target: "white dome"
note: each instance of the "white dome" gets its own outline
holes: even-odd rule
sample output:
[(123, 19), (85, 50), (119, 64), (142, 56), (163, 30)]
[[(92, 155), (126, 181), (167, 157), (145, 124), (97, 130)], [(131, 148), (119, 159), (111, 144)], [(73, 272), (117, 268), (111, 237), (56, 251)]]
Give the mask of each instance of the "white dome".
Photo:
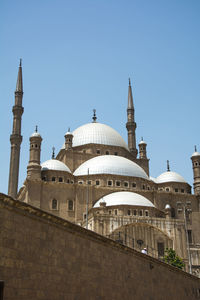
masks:
[(174, 182), (187, 183), (183, 177), (177, 173), (176, 172), (168, 171), (161, 174), (161, 175), (157, 177), (156, 182), (157, 183)]
[(30, 136), (33, 137), (40, 137), (41, 139), (41, 135), (37, 132), (35, 132)]
[[(128, 147), (126, 143), (119, 133), (110, 127), (104, 124), (93, 122), (95, 123), (89, 123), (82, 126), (73, 131), (73, 142), (72, 146), (74, 147), (89, 144), (98, 144), (123, 147), (128, 150)], [(62, 148), (63, 150), (65, 147), (65, 143)]]
[(58, 171), (64, 171), (70, 173), (71, 173), (70, 169), (62, 162), (58, 160), (54, 159), (50, 159), (52, 160), (48, 160), (41, 164), (41, 171), (53, 170)]
[(155, 207), (152, 202), (147, 199), (143, 196), (139, 194), (131, 192), (115, 192), (105, 196), (97, 201), (93, 207), (96, 208), (96, 207), (100, 207), (100, 202), (105, 202), (106, 204), (106, 206), (123, 205), (142, 206), (151, 207)]
[(192, 155), (192, 157), (199, 156), (200, 156), (200, 153), (196, 151), (196, 153), (195, 151)]
[(89, 173), (90, 175), (99, 174), (109, 174), (125, 176), (140, 177), (148, 180), (149, 179), (147, 175), (143, 169), (135, 163), (128, 159), (120, 156), (108, 155), (101, 155), (103, 156), (98, 156), (91, 159), (85, 162), (76, 169), (74, 173), (75, 176), (87, 175), (88, 174), (88, 170), (89, 168)]
[(148, 144), (144, 141), (142, 139), (139, 143), (139, 145), (143, 145), (141, 144), (146, 145)]

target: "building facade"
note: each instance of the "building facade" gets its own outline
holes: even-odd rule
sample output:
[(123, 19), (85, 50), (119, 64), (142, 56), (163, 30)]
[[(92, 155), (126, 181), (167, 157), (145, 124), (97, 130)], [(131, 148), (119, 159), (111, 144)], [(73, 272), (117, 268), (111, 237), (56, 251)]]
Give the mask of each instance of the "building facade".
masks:
[(126, 125), (128, 138), (128, 145), (124, 140), (114, 129), (107, 125), (98, 122), (95, 111), (91, 122), (80, 127), (72, 132), (68, 130), (64, 137), (64, 144), (56, 156), (53, 151), (52, 159), (42, 163), (40, 161), (42, 138), (37, 129), (30, 137), (30, 152), (26, 178), (23, 185), (17, 193), (21, 136), (21, 116), (23, 112), (22, 101), (23, 92), (22, 77), (22, 67), (20, 62), (15, 99), (15, 105), (13, 109), (13, 131), (11, 137), (11, 154), (9, 184), (8, 194), (14, 198), (48, 212), (126, 245), (139, 251), (146, 247), (149, 255), (162, 259), (166, 248), (173, 248), (184, 261), (187, 270), (198, 276), (200, 271), (200, 174), (200, 154), (196, 149), (191, 158), (194, 177), (194, 194), (192, 194), (191, 187), (182, 176), (171, 170), (168, 163), (167, 170), (155, 179), (150, 176), (149, 163), (147, 152), (147, 143), (142, 140), (136, 147), (136, 130), (135, 115), (131, 83), (129, 79), (128, 94), (127, 119)]

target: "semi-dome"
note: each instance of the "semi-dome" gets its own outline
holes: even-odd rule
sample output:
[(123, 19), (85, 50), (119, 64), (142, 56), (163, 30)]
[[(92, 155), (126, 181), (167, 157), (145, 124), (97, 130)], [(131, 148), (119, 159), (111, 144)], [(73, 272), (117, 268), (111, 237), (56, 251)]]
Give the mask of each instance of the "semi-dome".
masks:
[(148, 200), (148, 199), (141, 195), (133, 192), (114, 192), (103, 197), (97, 201), (93, 207), (95, 208), (100, 207), (100, 203), (103, 202), (107, 203), (106, 204), (106, 206), (125, 205), (140, 206), (151, 207), (155, 207), (152, 202)]
[(176, 172), (168, 171), (161, 174), (161, 175), (157, 177), (156, 182), (157, 183), (174, 182), (187, 183), (183, 177), (177, 173)]
[[(126, 143), (119, 133), (109, 126), (101, 123), (93, 122), (94, 123), (89, 123), (82, 126), (73, 131), (73, 147), (89, 144), (99, 144), (113, 146), (117, 146), (122, 147), (128, 150), (128, 147)], [(62, 148), (64, 149), (65, 147), (65, 143)]]
[(101, 174), (109, 174), (125, 176), (139, 177), (145, 179), (149, 179), (147, 175), (143, 169), (135, 163), (128, 159), (120, 156), (108, 155), (101, 155), (103, 156), (98, 156), (91, 159), (87, 161), (82, 164), (75, 170), (74, 175), (77, 176), (86, 175), (88, 174), (88, 170), (89, 168), (89, 173), (90, 175)]
[(50, 159), (52, 160), (48, 160), (41, 164), (41, 171), (53, 170), (56, 171), (64, 171), (70, 173), (71, 173), (70, 169), (62, 162), (61, 161), (54, 159)]

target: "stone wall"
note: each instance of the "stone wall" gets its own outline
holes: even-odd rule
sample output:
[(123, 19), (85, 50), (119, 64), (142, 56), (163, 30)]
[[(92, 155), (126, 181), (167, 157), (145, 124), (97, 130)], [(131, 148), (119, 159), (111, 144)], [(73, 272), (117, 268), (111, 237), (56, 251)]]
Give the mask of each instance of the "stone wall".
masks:
[(6, 195), (0, 194), (0, 279), (5, 281), (4, 300), (51, 300), (108, 299), (126, 299), (169, 300), (200, 299), (200, 280), (197, 278), (132, 249), (126, 247), (104, 237), (73, 224), (22, 202), (14, 200)]

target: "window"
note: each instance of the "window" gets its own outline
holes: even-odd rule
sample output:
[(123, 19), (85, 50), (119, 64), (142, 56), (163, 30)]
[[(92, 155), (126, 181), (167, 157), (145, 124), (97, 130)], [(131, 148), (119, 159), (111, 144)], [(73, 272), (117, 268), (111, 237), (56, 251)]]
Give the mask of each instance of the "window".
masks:
[(54, 181), (55, 183), (56, 179), (55, 177), (54, 177), (52, 177), (52, 181)]
[(168, 192), (171, 190), (167, 187), (166, 190)]
[(181, 189), (181, 193), (184, 193), (184, 189)]
[(58, 201), (55, 199), (53, 199), (52, 202), (52, 210), (57, 210), (58, 208)]
[(144, 211), (140, 210), (139, 215), (142, 216), (143, 216), (143, 212)]
[(114, 155), (117, 156), (118, 154), (118, 152), (114, 152)]
[(192, 242), (192, 230), (188, 230), (187, 232), (188, 236), (188, 241), (190, 245)]
[(68, 210), (72, 211), (73, 209), (73, 201), (72, 200), (68, 200)]
[(150, 187), (148, 185), (147, 190), (150, 190)]
[(129, 215), (131, 215), (131, 211), (129, 210), (127, 210), (127, 215), (131, 216)]
[(108, 180), (107, 183), (108, 186), (112, 186), (113, 183), (112, 180)]
[(96, 180), (96, 185), (100, 185), (100, 181), (98, 180)]
[(70, 181), (71, 180), (67, 179), (67, 183), (70, 183)]
[(75, 181), (71, 180), (71, 184), (75, 183), (73, 182)]
[(120, 187), (121, 186), (121, 182), (120, 181), (116, 181), (116, 183), (115, 183), (117, 187)]
[(117, 215), (117, 210), (115, 210), (115, 215)]
[(163, 257), (164, 255), (164, 243), (163, 242), (159, 242), (157, 243), (158, 253), (158, 257)]
[(84, 220), (86, 220), (86, 214), (85, 212), (83, 216)]
[(132, 184), (133, 189), (134, 188), (136, 187), (136, 183), (134, 181)]
[(112, 211), (110, 209), (109, 211), (109, 215), (111, 215)]
[(101, 153), (99, 149), (95, 152), (98, 154), (100, 154)]
[(91, 185), (91, 181), (89, 179), (87, 182), (88, 185)]
[(142, 189), (146, 190), (145, 189), (145, 185), (142, 185)]
[(83, 181), (78, 181), (78, 184), (83, 184)]
[(129, 183), (128, 182), (124, 182), (124, 187), (128, 187), (129, 185)]
[(137, 210), (134, 210), (133, 213), (134, 216), (138, 215), (137, 214)]
[(43, 181), (47, 181), (46, 177), (45, 176), (43, 177), (42, 178)]
[(61, 177), (59, 177), (59, 182), (63, 182), (63, 178)]
[(175, 192), (178, 192), (178, 188), (175, 188)]
[(149, 216), (149, 215), (148, 211), (145, 211), (145, 216)]
[(109, 151), (106, 151), (106, 155), (109, 155)]

